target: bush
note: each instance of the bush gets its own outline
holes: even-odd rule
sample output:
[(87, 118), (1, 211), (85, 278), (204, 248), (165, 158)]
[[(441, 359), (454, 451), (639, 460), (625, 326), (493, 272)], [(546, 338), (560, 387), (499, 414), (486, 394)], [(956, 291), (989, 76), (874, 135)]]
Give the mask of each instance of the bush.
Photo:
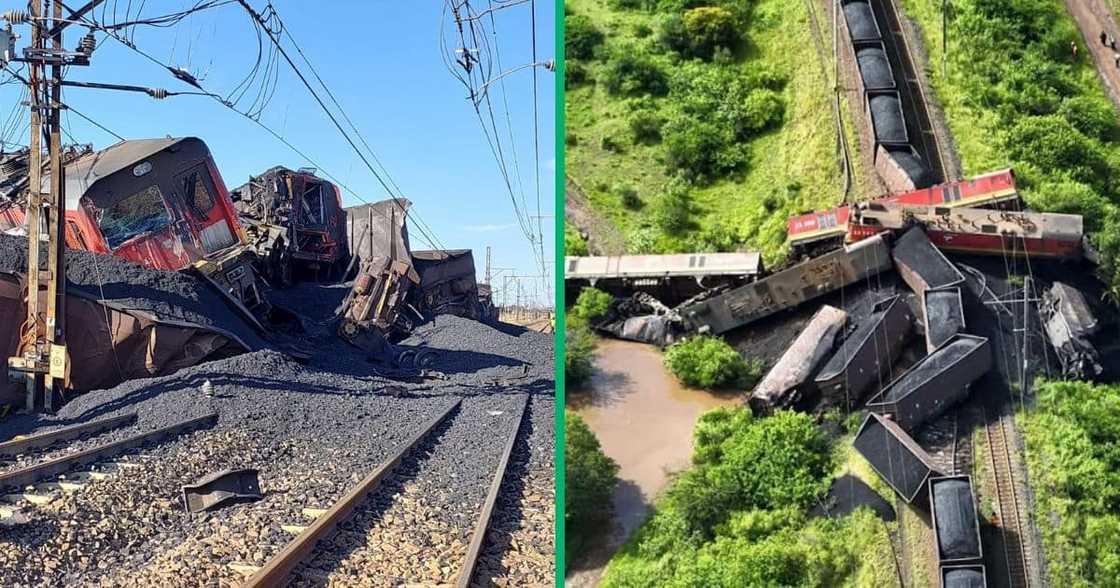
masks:
[(594, 538), (608, 535), (611, 518), (611, 499), (617, 483), (618, 465), (602, 452), (599, 441), (579, 415), (567, 412), (565, 427), (565, 466), (566, 482), (565, 505), (565, 520), (567, 560), (569, 564), (579, 558)]
[(1057, 112), (1072, 125), (1087, 136), (1102, 140), (1109, 140), (1115, 136), (1117, 128), (1115, 116), (1112, 105), (1103, 99), (1084, 96), (1074, 96), (1063, 101)]
[(594, 57), (595, 49), (603, 43), (604, 37), (603, 33), (597, 28), (589, 17), (582, 15), (572, 15), (565, 18), (565, 33), (564, 42), (566, 59), (590, 59)]
[(665, 233), (671, 234), (682, 232), (690, 226), (690, 193), (688, 184), (678, 179), (670, 182), (656, 203), (653, 216), (658, 227)]
[(587, 68), (582, 63), (575, 61), (568, 61), (565, 65), (565, 88), (574, 88), (587, 82), (589, 76)]
[(565, 379), (567, 385), (578, 386), (588, 382), (593, 372), (593, 355), (596, 343), (595, 337), (586, 323), (578, 320), (567, 322), (565, 336)]
[(656, 112), (649, 110), (638, 110), (631, 115), (629, 119), (629, 126), (633, 137), (633, 141), (637, 144), (653, 144), (661, 141), (661, 129), (664, 123), (664, 119)]
[(614, 137), (609, 135), (603, 135), (600, 140), (600, 148), (606, 151), (617, 153), (621, 153), (625, 151), (624, 145), (621, 141)]
[(647, 95), (660, 96), (668, 93), (668, 79), (661, 67), (652, 57), (634, 47), (626, 47), (616, 52), (607, 62), (602, 81), (609, 93), (617, 95)]
[(706, 389), (729, 388), (745, 389), (751, 386), (761, 376), (761, 366), (754, 362), (748, 364), (735, 349), (720, 338), (703, 335), (690, 338), (671, 346), (665, 353), (665, 361), (668, 368), (681, 382), (689, 386)]
[(590, 323), (604, 316), (608, 311), (613, 298), (610, 294), (592, 287), (583, 287), (576, 301), (572, 308), (571, 314), (589, 323)]
[(612, 192), (617, 195), (620, 201), (625, 208), (635, 210), (641, 207), (643, 203), (639, 196), (637, 189), (628, 184), (617, 184), (612, 188)]
[(1071, 178), (1098, 187), (1108, 178), (1103, 176), (1108, 166), (1099, 144), (1084, 135), (1064, 118), (1057, 115), (1026, 117), (1017, 122), (1007, 134), (1005, 142), (1012, 157), (1038, 169), (1055, 171), (1062, 170)]
[(711, 59), (718, 48), (733, 49), (738, 43), (740, 39), (736, 22), (731, 12), (723, 8), (707, 6), (690, 9), (684, 13), (681, 19), (688, 46), (689, 52), (692, 56), (707, 60)]
[(742, 145), (737, 144), (731, 130), (726, 126), (696, 118), (681, 116), (670, 121), (666, 126), (664, 132), (664, 141), (667, 149), (666, 156), (666, 165), (670, 173), (681, 173), (686, 179), (699, 184), (706, 184), (740, 169), (746, 164), (746, 154)]
[(572, 225), (566, 223), (565, 228), (564, 251), (565, 256), (587, 256), (589, 253), (587, 242), (583, 235)]

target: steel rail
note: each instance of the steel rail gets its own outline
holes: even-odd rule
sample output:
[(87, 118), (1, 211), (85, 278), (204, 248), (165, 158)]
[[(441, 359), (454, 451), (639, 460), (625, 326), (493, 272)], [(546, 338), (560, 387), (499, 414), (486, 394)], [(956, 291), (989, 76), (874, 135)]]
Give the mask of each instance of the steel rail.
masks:
[(19, 437), (0, 443), (0, 456), (16, 456), (31, 450), (48, 447), (58, 442), (75, 439), (88, 434), (93, 434), (132, 424), (136, 419), (136, 413), (130, 413), (120, 416), (107, 418), (22, 437)]
[(521, 428), (528, 403), (529, 396), (524, 394), (515, 423), (506, 442), (504, 450), (497, 467), (485, 501), (460, 571), (457, 583), (457, 588), (468, 588), (481, 552), (484, 540), (502, 483), (504, 479), (510, 456)]
[(217, 422), (217, 413), (212, 413), (205, 416), (187, 420), (162, 428), (132, 436), (125, 439), (93, 447), (79, 452), (0, 475), (0, 488), (23, 487), (72, 470), (80, 466), (103, 460), (130, 449), (144, 445), (145, 443), (161, 441), (200, 427), (211, 427)]
[(353, 512), (394, 468), (401, 462), (406, 455), (440, 423), (448, 417), (460, 404), (462, 400), (456, 400), (429, 421), (387, 461), (380, 465), (358, 484), (290, 542), (242, 585), (242, 588), (251, 588), (272, 587), (282, 585), (294, 569), (312, 552), (319, 541), (332, 533), (339, 523), (348, 518)]

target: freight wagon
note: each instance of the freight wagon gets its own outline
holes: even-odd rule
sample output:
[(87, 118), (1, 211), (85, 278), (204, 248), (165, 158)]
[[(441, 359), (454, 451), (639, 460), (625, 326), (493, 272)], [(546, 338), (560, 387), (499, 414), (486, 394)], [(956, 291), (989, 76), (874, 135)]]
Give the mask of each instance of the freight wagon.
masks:
[(912, 503), (926, 486), (929, 479), (941, 475), (934, 466), (931, 458), (915, 441), (892, 420), (874, 413), (869, 413), (857, 433), (853, 443), (854, 448), (864, 457), (880, 477), (884, 479), (907, 503)]
[(1084, 234), (1082, 217), (1078, 215), (916, 205), (893, 203), (870, 202), (856, 205), (853, 209), (848, 227), (848, 243), (887, 231), (902, 229), (915, 225), (923, 225), (931, 242), (943, 251), (966, 253), (1075, 259), (1081, 257), (1081, 245)]
[(925, 290), (922, 300), (923, 319), (925, 327), (925, 337), (927, 352), (931, 353), (936, 349), (958, 333), (963, 333), (965, 329), (965, 320), (962, 293), (959, 287), (940, 290)]
[(763, 270), (761, 256), (758, 252), (734, 253), (688, 253), (684, 254), (565, 257), (565, 284), (569, 298), (574, 300), (582, 287), (591, 286), (619, 295), (626, 295), (635, 290), (646, 292), (665, 302), (684, 299), (717, 287), (739, 285), (760, 275)]
[(896, 240), (892, 249), (892, 258), (900, 275), (913, 292), (922, 297), (927, 290), (943, 289), (959, 286), (965, 282), (965, 277), (959, 270), (931, 241), (921, 227), (912, 227)]
[(970, 475), (934, 477), (929, 480), (929, 493), (931, 517), (939, 563), (943, 565), (980, 563), (983, 559), (983, 553), (975, 497)]
[[(874, 202), (895, 203), (949, 207), (949, 208), (991, 206), (1015, 201), (1019, 198), (1012, 170), (1006, 169), (968, 179), (910, 191), (876, 199)], [(787, 222), (787, 234), (792, 247), (799, 249), (823, 242), (838, 241), (848, 233), (849, 206), (841, 206), (828, 210), (803, 214), (790, 217)]]
[(877, 304), (872, 314), (861, 322), (855, 331), (848, 336), (815, 378), (815, 383), (828, 405), (843, 407), (847, 410), (853, 410), (872, 386), (888, 380), (891, 367), (900, 355), (913, 332), (914, 318), (909, 306), (901, 296), (894, 296)]
[(966, 397), (971, 383), (985, 374), (991, 367), (992, 360), (988, 339), (971, 335), (959, 334), (943, 344), (889, 384), (867, 403), (868, 409), (882, 415), (888, 415), (906, 431), (914, 431), (924, 423), (936, 418)]
[(698, 332), (719, 334), (769, 316), (783, 310), (793, 308), (805, 302), (877, 274), (892, 267), (889, 247), (882, 237), (839, 249), (729, 291), (684, 307), (680, 312), (687, 325)]
[(940, 580), (939, 588), (986, 588), (987, 584), (986, 571), (984, 564), (940, 566), (939, 570)]

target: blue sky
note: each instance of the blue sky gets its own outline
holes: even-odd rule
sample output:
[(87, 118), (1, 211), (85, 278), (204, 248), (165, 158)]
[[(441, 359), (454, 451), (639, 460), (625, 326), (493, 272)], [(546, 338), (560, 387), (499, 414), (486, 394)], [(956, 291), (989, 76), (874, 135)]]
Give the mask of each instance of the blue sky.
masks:
[[(444, 3), (440, 0), (400, 1), (333, 0), (329, 2), (274, 0), (274, 4), (287, 27), (419, 215), (447, 248), (473, 248), (481, 278), (487, 245), (493, 246), (492, 266), (505, 269), (493, 282), (500, 291), (504, 275), (538, 275), (541, 269), (518, 225), (511, 199), (464, 86), (450, 74), (441, 57), (440, 29)], [(145, 95), (67, 87), (63, 101), (126, 138), (194, 135), (207, 142), (229, 187), (240, 185), (248, 176), (278, 164), (294, 168), (311, 165), (250, 121), (206, 97), (180, 96), (158, 101)], [(172, 28), (136, 27), (134, 43), (161, 62), (189, 69), (208, 90), (224, 95), (235, 87), (256, 61), (257, 39), (247, 14), (235, 3), (195, 14)], [(278, 88), (260, 118), (369, 202), (388, 196), (285, 63), (279, 62)], [(505, 156), (520, 200), (513, 155), (519, 167), (527, 214), (537, 214), (533, 140), (532, 68), (526, 68), (504, 77), (505, 101), (500, 81), (489, 87)], [(100, 44), (89, 67), (71, 67), (67, 79), (161, 87), (172, 91), (193, 89), (160, 67), (110, 38)], [(555, 214), (554, 73), (539, 67), (540, 214)], [(497, 36), (485, 17), (486, 31), (499, 47), (503, 71), (531, 63), (530, 2), (495, 11)], [(536, 0), (537, 60), (553, 60), (555, 45), (555, 3), (549, 0)], [(117, 140), (72, 113), (63, 119), (74, 138), (101, 148)], [(195, 0), (145, 2), (144, 17), (169, 13), (195, 5)], [(542, 280), (523, 279), (523, 298), (551, 304)], [(0, 117), (6, 118), (19, 96), (18, 85), (0, 85)], [(545, 259), (554, 259), (554, 217), (543, 218)], [(106, 0), (107, 22), (124, 20), (127, 0)], [(86, 29), (68, 28), (65, 46), (73, 48)], [(3, 9), (26, 9), (26, 2), (4, 1)], [(505, 125), (506, 101), (513, 130), (512, 141)], [(16, 141), (27, 143), (27, 126), (21, 125)], [(260, 12), (267, 4), (261, 0), (248, 0)], [(425, 248), (413, 229), (413, 247)], [(472, 5), (484, 9), (488, 0), (473, 0)], [(361, 201), (346, 193), (347, 206)], [(15, 32), (26, 35), (29, 27), (17, 25)]]

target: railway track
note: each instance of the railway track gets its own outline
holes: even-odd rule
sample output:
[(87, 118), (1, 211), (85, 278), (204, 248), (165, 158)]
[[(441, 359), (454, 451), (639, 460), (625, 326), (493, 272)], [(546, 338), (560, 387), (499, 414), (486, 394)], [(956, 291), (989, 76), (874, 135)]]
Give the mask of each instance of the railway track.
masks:
[(946, 151), (946, 147), (937, 135), (930, 112), (930, 103), (919, 77), (918, 70), (920, 58), (913, 49), (902, 25), (902, 16), (896, 0), (878, 0), (882, 13), (886, 18), (886, 28), (884, 42), (889, 43), (888, 50), (892, 45), (902, 68), (901, 74), (903, 83), (899, 89), (907, 102), (911, 105), (927, 158), (938, 180), (942, 182), (956, 179), (950, 169), (949, 163), (952, 159)]
[(1015, 487), (1011, 454), (1011, 443), (1007, 420), (1011, 416), (998, 414), (994, 420), (989, 420), (985, 410), (985, 433), (988, 446), (989, 464), (992, 470), (992, 476), (997, 500), (996, 513), (997, 520), (993, 521), (1000, 530), (1006, 564), (1009, 587), (1014, 588), (1026, 588), (1030, 586), (1030, 564), (1029, 553), (1024, 544), (1024, 537), (1029, 525), (1024, 515)]
[[(400, 486), (382, 488), (405, 461), (430, 450), (421, 446), (437, 443), (441, 426), (455, 426), (454, 419), (470, 417), (451, 416), (460, 408), (460, 401), (455, 401), (426, 423), (424, 427), (399, 447), (397, 452), (365, 477), (329, 508), (324, 510), (305, 509), (304, 514), (313, 521), (305, 527), (295, 523), (284, 527), (296, 536), (262, 567), (240, 566), (240, 571), (251, 574), (242, 586), (246, 588), (267, 587), (282, 585), (320, 585), (354, 578), (347, 574), (362, 566), (363, 552), (378, 545), (379, 529), (372, 523), (387, 518), (386, 493), (390, 504), (406, 493)], [(491, 475), (487, 494), (471, 525), (470, 540), (453, 573), (455, 586), (465, 588), (474, 585), (479, 572), (479, 561), (487, 544), (487, 536), (515, 444), (519, 438), (529, 404), (527, 395), (518, 400), (504, 432), (504, 444)], [(392, 583), (416, 580), (366, 568), (369, 576)], [(445, 576), (452, 570), (437, 564), (431, 572)]]

